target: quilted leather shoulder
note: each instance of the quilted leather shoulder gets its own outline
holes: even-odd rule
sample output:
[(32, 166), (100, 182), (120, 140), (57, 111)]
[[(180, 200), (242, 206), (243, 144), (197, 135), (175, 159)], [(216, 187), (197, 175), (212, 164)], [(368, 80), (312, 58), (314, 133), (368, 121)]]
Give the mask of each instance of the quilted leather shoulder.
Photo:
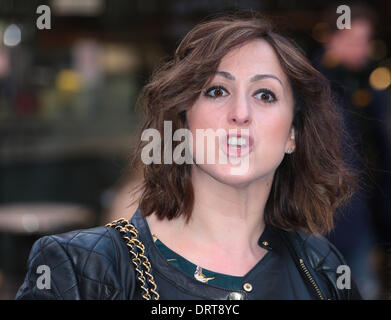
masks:
[[(16, 299), (127, 299), (133, 294), (134, 286), (134, 270), (129, 260), (129, 254), (124, 244), (116, 231), (106, 227), (97, 227), (95, 228), (74, 231), (62, 234), (42, 237), (33, 244), (28, 261), (28, 271), (24, 282), (16, 295)], [(42, 285), (37, 285), (42, 275), (36, 271), (40, 265), (47, 266), (50, 271), (50, 288), (42, 288)], [(123, 284), (128, 284), (125, 288)]]
[(324, 236), (318, 235), (307, 235), (302, 232), (296, 232), (299, 239), (299, 244), (307, 259), (311, 264), (315, 268), (319, 268), (322, 266), (327, 266), (335, 271), (340, 265), (346, 265), (346, 262), (344, 258), (337, 248), (328, 240)]
[(323, 288), (323, 292), (331, 291), (328, 295), (331, 299), (361, 299), (361, 295), (354, 280), (350, 278), (351, 288), (338, 288), (337, 284), (337, 280), (340, 274), (339, 269), (340, 266), (349, 267), (345, 259), (336, 247), (326, 238), (320, 235), (307, 235), (303, 232), (296, 231), (298, 232), (287, 232), (291, 244), (298, 255), (309, 268), (311, 274)]

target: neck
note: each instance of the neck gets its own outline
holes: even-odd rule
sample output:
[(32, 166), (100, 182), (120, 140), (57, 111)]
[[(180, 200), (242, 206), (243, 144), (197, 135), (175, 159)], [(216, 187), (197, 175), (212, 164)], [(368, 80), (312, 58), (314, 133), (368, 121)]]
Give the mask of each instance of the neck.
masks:
[(197, 167), (194, 167), (192, 174), (192, 180), (195, 198), (195, 203), (191, 218), (187, 224), (182, 220), (179, 227), (182, 234), (186, 234), (200, 242), (212, 244), (228, 251), (248, 252), (248, 250), (254, 251), (258, 249), (258, 240), (264, 228), (263, 215), (265, 205), (270, 191), (273, 175), (263, 179), (260, 179), (244, 187), (237, 187), (219, 182)]

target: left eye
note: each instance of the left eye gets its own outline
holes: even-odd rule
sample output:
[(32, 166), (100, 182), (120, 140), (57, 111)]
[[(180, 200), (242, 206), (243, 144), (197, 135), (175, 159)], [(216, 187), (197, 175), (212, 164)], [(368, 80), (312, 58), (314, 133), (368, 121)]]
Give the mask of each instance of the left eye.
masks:
[(260, 100), (266, 103), (271, 103), (276, 101), (276, 97), (274, 93), (269, 90), (265, 90), (265, 89), (260, 91), (255, 95), (259, 97), (259, 101)]

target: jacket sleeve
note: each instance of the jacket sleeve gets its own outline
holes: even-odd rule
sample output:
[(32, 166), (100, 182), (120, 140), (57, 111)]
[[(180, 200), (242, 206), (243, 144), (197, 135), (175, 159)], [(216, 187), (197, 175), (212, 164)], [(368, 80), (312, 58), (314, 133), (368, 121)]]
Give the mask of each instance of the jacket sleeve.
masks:
[(31, 300), (64, 299), (80, 299), (78, 287), (77, 277), (75, 273), (73, 264), (71, 260), (61, 244), (52, 236), (46, 236), (37, 240), (34, 244), (30, 252), (27, 265), (28, 265), (27, 273), (23, 283), (16, 295), (15, 299)]

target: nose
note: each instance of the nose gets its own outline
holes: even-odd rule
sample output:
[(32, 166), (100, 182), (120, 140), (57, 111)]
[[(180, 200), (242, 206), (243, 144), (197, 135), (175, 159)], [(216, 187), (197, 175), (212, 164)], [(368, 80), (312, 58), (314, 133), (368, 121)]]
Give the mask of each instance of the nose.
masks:
[(251, 112), (249, 103), (245, 97), (238, 97), (235, 99), (233, 99), (228, 115), (228, 121), (231, 125), (238, 126), (248, 126), (251, 122)]

